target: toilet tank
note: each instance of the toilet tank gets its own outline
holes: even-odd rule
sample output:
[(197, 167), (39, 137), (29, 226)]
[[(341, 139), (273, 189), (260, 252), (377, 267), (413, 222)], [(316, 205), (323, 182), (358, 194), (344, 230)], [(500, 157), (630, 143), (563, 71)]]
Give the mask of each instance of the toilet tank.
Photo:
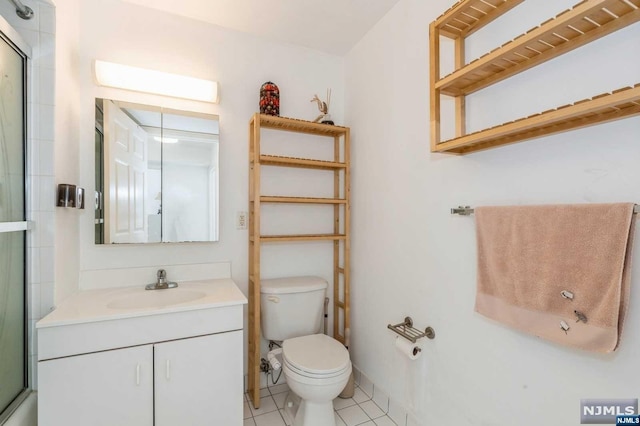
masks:
[(314, 334), (321, 332), (325, 294), (328, 284), (323, 278), (312, 276), (303, 276), (299, 277), (293, 277), (261, 280), (261, 328), (263, 337), (267, 340), (282, 341), (290, 338)]

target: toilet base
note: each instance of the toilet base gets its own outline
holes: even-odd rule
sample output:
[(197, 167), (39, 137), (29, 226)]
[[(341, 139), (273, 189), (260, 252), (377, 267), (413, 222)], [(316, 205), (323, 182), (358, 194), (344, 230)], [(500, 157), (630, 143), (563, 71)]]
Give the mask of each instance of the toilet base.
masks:
[(292, 426), (336, 426), (333, 405), (333, 401), (322, 403), (316, 403), (303, 400), (291, 390), (285, 400), (285, 405), (284, 412), (292, 421)]

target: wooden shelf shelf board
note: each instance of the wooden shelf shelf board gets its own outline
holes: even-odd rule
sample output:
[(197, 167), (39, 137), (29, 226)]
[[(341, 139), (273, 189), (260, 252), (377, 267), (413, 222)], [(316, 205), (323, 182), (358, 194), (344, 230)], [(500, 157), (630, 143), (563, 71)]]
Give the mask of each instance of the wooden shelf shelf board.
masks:
[(260, 240), (265, 243), (270, 242), (284, 242), (307, 241), (336, 241), (345, 240), (346, 236), (343, 234), (307, 234), (303, 235), (266, 235), (260, 236)]
[(524, 0), (461, 0), (448, 10), (435, 21), (438, 29), (441, 35), (454, 39), (467, 37), (522, 2)]
[(436, 145), (435, 152), (448, 152), (462, 154), (486, 149), (534, 138), (633, 116), (640, 114), (640, 84), (636, 84), (633, 88), (629, 87), (618, 90), (612, 93), (603, 94), (552, 110), (486, 129), (440, 143)]
[(345, 163), (320, 160), (316, 160), (300, 158), (279, 156), (264, 155), (260, 155), (260, 163), (264, 165), (305, 168), (333, 170), (347, 168)]
[(263, 114), (255, 114), (251, 120), (252, 123), (259, 119), (261, 128), (271, 129), (275, 129), (294, 132), (325, 136), (332, 136), (336, 137), (345, 135), (350, 130), (345, 127), (318, 123), (314, 123), (309, 121), (291, 118), (282, 117)]
[(295, 197), (275, 196), (261, 196), (259, 200), (263, 203), (276, 203), (309, 204), (346, 204), (346, 199), (326, 198)]
[(455, 96), (467, 95), (568, 52), (634, 23), (640, 21), (640, 0), (586, 0), (511, 41), (477, 59), (436, 82), (435, 89), (446, 95)]

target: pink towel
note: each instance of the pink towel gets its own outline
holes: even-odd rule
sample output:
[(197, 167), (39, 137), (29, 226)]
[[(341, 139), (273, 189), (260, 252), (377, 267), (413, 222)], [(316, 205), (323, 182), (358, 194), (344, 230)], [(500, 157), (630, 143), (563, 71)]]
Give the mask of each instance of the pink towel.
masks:
[(634, 203), (614, 204), (552, 205), (540, 206), (476, 207), (478, 258), (478, 281), (475, 310), (481, 314), (520, 330), (563, 344), (597, 352), (611, 352), (617, 348), (629, 299), (630, 283), (630, 265), (634, 223)]

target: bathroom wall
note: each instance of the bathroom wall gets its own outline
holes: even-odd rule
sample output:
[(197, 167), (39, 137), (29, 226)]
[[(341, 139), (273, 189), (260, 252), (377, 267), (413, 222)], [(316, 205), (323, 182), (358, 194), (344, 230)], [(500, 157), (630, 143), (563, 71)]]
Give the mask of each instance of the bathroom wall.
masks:
[[(78, 290), (103, 286), (144, 285), (138, 279), (140, 275), (122, 273), (123, 268), (162, 267), (167, 269), (170, 279), (179, 279), (171, 265), (203, 264), (230, 261), (232, 278), (247, 295), (248, 231), (236, 229), (236, 213), (248, 210), (248, 122), (258, 109), (259, 87), (269, 79), (279, 85), (281, 93), (281, 116), (314, 120), (318, 113), (315, 103), (309, 102), (315, 93), (323, 96), (327, 88), (332, 88), (331, 112), (337, 123), (343, 123), (344, 87), (344, 67), (342, 58), (295, 46), (276, 43), (190, 19), (175, 16), (116, 0), (57, 0), (59, 57), (57, 64), (56, 168), (59, 177), (85, 187), (87, 198), (87, 210), (66, 212), (58, 222), (56, 245), (56, 303), (60, 302)], [(220, 115), (219, 214), (219, 243), (203, 243), (94, 246), (92, 199), (94, 188), (94, 101), (95, 97), (108, 98), (216, 114)], [(97, 59), (219, 81), (220, 102), (216, 105), (98, 87), (94, 84), (92, 62)], [(307, 245), (305, 251), (280, 246), (263, 248), (263, 278), (301, 274), (313, 274), (332, 278), (332, 245), (319, 243)], [(315, 187), (316, 178), (286, 174), (284, 179), (265, 172), (266, 184), (276, 182), (289, 187), (290, 192)], [(278, 134), (265, 137), (277, 146), (294, 144), (299, 148), (298, 154), (323, 155), (333, 144), (325, 144), (318, 150), (311, 144), (296, 144), (295, 136)], [(277, 226), (286, 226), (288, 206), (272, 213), (270, 220)], [(136, 282), (122, 281), (123, 276), (136, 276)], [(310, 221), (300, 225), (311, 232)], [(332, 227), (332, 216), (328, 216), (328, 226)], [(156, 279), (151, 272), (147, 280)]]
[[(570, 349), (509, 329), (474, 313), (476, 262), (474, 217), (451, 216), (448, 209), (459, 206), (630, 201), (640, 203), (640, 143), (640, 117), (633, 118), (464, 156), (429, 153), (429, 73), (428, 24), (452, 5), (451, 0), (403, 0), (346, 56), (346, 119), (353, 133), (352, 359), (376, 387), (408, 410), (416, 425), (578, 425), (580, 398), (638, 398), (640, 339), (640, 268), (634, 269), (631, 304), (621, 345), (615, 354), (601, 355)], [(638, 82), (640, 71), (640, 23), (476, 94), (469, 98), (468, 126), (473, 131)], [(468, 43), (468, 57), (473, 59), (573, 5), (573, 1), (529, 0), (474, 36)], [(400, 322), (410, 314), (418, 327), (434, 326), (437, 339), (426, 342), (422, 359), (409, 364), (393, 347), (394, 335), (385, 328), (388, 323)], [(639, 265), (640, 250), (635, 249), (634, 262)], [(451, 123), (451, 116), (446, 113), (443, 122)], [(450, 65), (452, 55), (443, 54)]]
[[(78, 230), (71, 224), (64, 225), (61, 232), (79, 233), (79, 241), (60, 241), (56, 265), (59, 270), (75, 271), (76, 275), (60, 276), (56, 283), (56, 300), (60, 301), (86, 284), (83, 272), (116, 268), (224, 261), (232, 262), (232, 274), (242, 289), (246, 291), (247, 259), (247, 232), (235, 228), (236, 211), (247, 211), (248, 173), (248, 121), (257, 108), (259, 86), (265, 81), (273, 79), (281, 88), (281, 115), (311, 119), (318, 115), (314, 105), (309, 102), (314, 93), (323, 93), (329, 87), (333, 88), (334, 107), (332, 111), (338, 122), (342, 122), (343, 86), (343, 59), (307, 49), (274, 43), (197, 21), (170, 15), (116, 0), (97, 0), (89, 2), (74, 0), (59, 0), (59, 11), (74, 11), (76, 21), (67, 28), (60, 27), (59, 37), (77, 37), (67, 47), (67, 63), (75, 67), (68, 79), (58, 78), (59, 93), (72, 92), (62, 101), (69, 114), (59, 117), (57, 124), (68, 132), (74, 145), (69, 147), (70, 156), (61, 151), (57, 158), (57, 169), (77, 174), (79, 183), (92, 195), (93, 187), (93, 103), (95, 97), (112, 98), (216, 114), (220, 114), (220, 242), (207, 244), (94, 246), (92, 229), (93, 213), (90, 208), (80, 212)], [(98, 87), (93, 80), (92, 60), (99, 59), (220, 81), (220, 103), (216, 105)], [(67, 244), (76, 245), (69, 252), (80, 252), (78, 264), (61, 253)]]

